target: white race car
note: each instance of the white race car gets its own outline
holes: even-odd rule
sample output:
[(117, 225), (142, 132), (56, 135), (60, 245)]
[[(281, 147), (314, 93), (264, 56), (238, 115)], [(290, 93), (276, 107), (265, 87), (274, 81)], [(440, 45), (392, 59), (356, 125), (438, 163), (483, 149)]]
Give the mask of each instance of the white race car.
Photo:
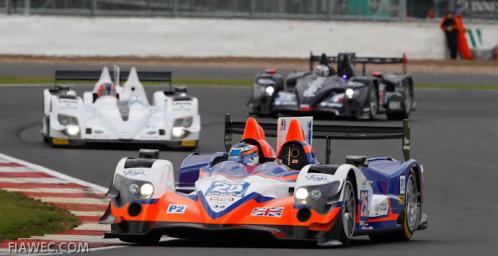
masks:
[[(171, 72), (137, 72), (134, 67), (128, 72), (121, 72), (117, 70), (113, 71), (114, 82), (109, 71), (106, 66), (101, 73), (97, 71), (56, 71), (55, 88), (44, 90), (44, 116), (42, 122), (42, 132), (45, 142), (55, 146), (78, 145), (93, 143), (123, 143), (158, 144), (178, 148), (197, 148), (200, 130), (200, 116), (198, 112), (198, 98), (187, 95), (186, 88), (172, 88), (171, 83)], [(73, 89), (57, 85), (57, 81), (98, 80), (92, 92), (83, 92), (83, 98), (79, 97)], [(168, 82), (170, 86), (168, 91), (157, 91), (153, 93), (152, 104), (150, 104), (139, 76), (143, 81)], [(121, 86), (119, 82), (119, 76), (128, 77), (126, 82)]]

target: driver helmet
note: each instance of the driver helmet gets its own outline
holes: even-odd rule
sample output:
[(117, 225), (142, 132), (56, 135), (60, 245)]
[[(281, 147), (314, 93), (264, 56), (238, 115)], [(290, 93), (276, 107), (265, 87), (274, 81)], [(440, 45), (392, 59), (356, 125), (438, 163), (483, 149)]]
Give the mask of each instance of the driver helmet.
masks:
[(113, 84), (113, 83), (106, 82), (102, 84), (101, 84), (98, 89), (98, 93), (97, 91), (98, 96), (102, 96), (109, 95), (113, 96), (117, 94), (116, 93), (115, 87)]
[(230, 149), (228, 160), (235, 161), (248, 166), (253, 166), (259, 163), (259, 151), (257, 146), (245, 143), (239, 143), (235, 145)]
[(322, 77), (330, 76), (330, 68), (326, 65), (321, 64), (314, 67), (314, 73), (318, 76), (324, 76)]

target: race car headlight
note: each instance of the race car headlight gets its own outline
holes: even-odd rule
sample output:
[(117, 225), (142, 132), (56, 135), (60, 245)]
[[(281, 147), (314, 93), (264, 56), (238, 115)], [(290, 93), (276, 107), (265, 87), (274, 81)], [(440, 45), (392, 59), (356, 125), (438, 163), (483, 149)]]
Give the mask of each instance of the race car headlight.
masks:
[(309, 195), (308, 190), (305, 188), (298, 188), (295, 193), (295, 195), (296, 199), (303, 200), (307, 199)]
[(76, 136), (80, 131), (80, 129), (78, 125), (74, 125), (70, 124), (72, 125), (67, 125), (66, 127), (66, 131), (68, 135), (72, 136)]
[(172, 135), (175, 137), (179, 138), (184, 136), (186, 133), (186, 132), (183, 127), (173, 127), (172, 131)]
[(132, 184), (129, 186), (129, 190), (130, 194), (136, 195), (139, 194), (140, 190), (140, 187), (136, 184)]
[(193, 117), (191, 116), (187, 117), (184, 117), (175, 119), (174, 122), (173, 126), (176, 127), (184, 127), (186, 128), (191, 126), (193, 122)]
[(78, 125), (78, 121), (76, 117), (63, 114), (58, 114), (57, 119), (59, 123), (63, 126), (72, 125)]
[(315, 189), (311, 191), (311, 198), (314, 200), (320, 200), (322, 197), (322, 193), (320, 189)]
[(347, 90), (346, 88), (345, 95), (348, 97), (346, 98), (352, 99), (355, 93), (355, 90), (350, 88), (348, 88)]
[(268, 96), (272, 96), (275, 90), (276, 89), (272, 86), (267, 86), (269, 87), (266, 87), (265, 91)]
[(153, 195), (154, 189), (153, 185), (149, 183), (144, 183), (140, 188), (140, 196), (145, 199), (149, 199)]

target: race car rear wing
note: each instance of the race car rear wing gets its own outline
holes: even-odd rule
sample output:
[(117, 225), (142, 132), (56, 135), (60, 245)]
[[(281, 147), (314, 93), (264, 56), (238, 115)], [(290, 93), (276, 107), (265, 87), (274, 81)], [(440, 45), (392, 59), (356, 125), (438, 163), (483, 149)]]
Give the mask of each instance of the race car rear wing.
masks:
[[(375, 140), (398, 139), (402, 139), (402, 150), (405, 161), (410, 160), (410, 127), (407, 119), (405, 119), (402, 126), (360, 126), (338, 125), (329, 125), (313, 124), (313, 139), (326, 139), (326, 152), (326, 164), (330, 164), (331, 148), (331, 140)], [(232, 145), (232, 134), (244, 134), (245, 122), (233, 122), (229, 113), (225, 114), (225, 126), (224, 145), (228, 153)], [(258, 123), (264, 130), (267, 137), (277, 137), (277, 124), (269, 123)]]
[[(93, 71), (71, 70), (55, 70), (55, 86), (57, 86), (59, 81), (98, 81), (100, 77), (102, 71)], [(138, 71), (137, 74), (140, 80), (140, 81), (153, 82), (166, 82), (171, 86), (172, 78), (172, 73), (168, 71)], [(115, 83), (119, 83), (119, 77), (127, 78), (129, 74), (129, 71), (110, 71), (110, 75), (116, 80)]]
[[(362, 65), (362, 74), (366, 76), (366, 64), (402, 64), (402, 70), (403, 74), (407, 74), (407, 66), (408, 60), (406, 54), (403, 54), (401, 58), (395, 57), (390, 58), (382, 57), (353, 57), (353, 66), (357, 63)], [(313, 52), (310, 53), (309, 63), (310, 71), (312, 70), (315, 63), (322, 61), (323, 56), (317, 55), (313, 55)], [(339, 56), (326, 56), (325, 54), (327, 64), (338, 63), (339, 60)], [(339, 53), (341, 54), (350, 55), (354, 55), (354, 53)]]

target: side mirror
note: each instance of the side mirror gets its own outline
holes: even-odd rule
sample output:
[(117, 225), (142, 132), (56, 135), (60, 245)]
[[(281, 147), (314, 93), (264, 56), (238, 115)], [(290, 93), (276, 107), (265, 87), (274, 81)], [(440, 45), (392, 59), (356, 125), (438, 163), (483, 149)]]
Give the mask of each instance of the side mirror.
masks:
[(139, 152), (139, 158), (156, 159), (160, 158), (159, 157), (159, 152), (161, 152), (157, 149), (140, 149)]

